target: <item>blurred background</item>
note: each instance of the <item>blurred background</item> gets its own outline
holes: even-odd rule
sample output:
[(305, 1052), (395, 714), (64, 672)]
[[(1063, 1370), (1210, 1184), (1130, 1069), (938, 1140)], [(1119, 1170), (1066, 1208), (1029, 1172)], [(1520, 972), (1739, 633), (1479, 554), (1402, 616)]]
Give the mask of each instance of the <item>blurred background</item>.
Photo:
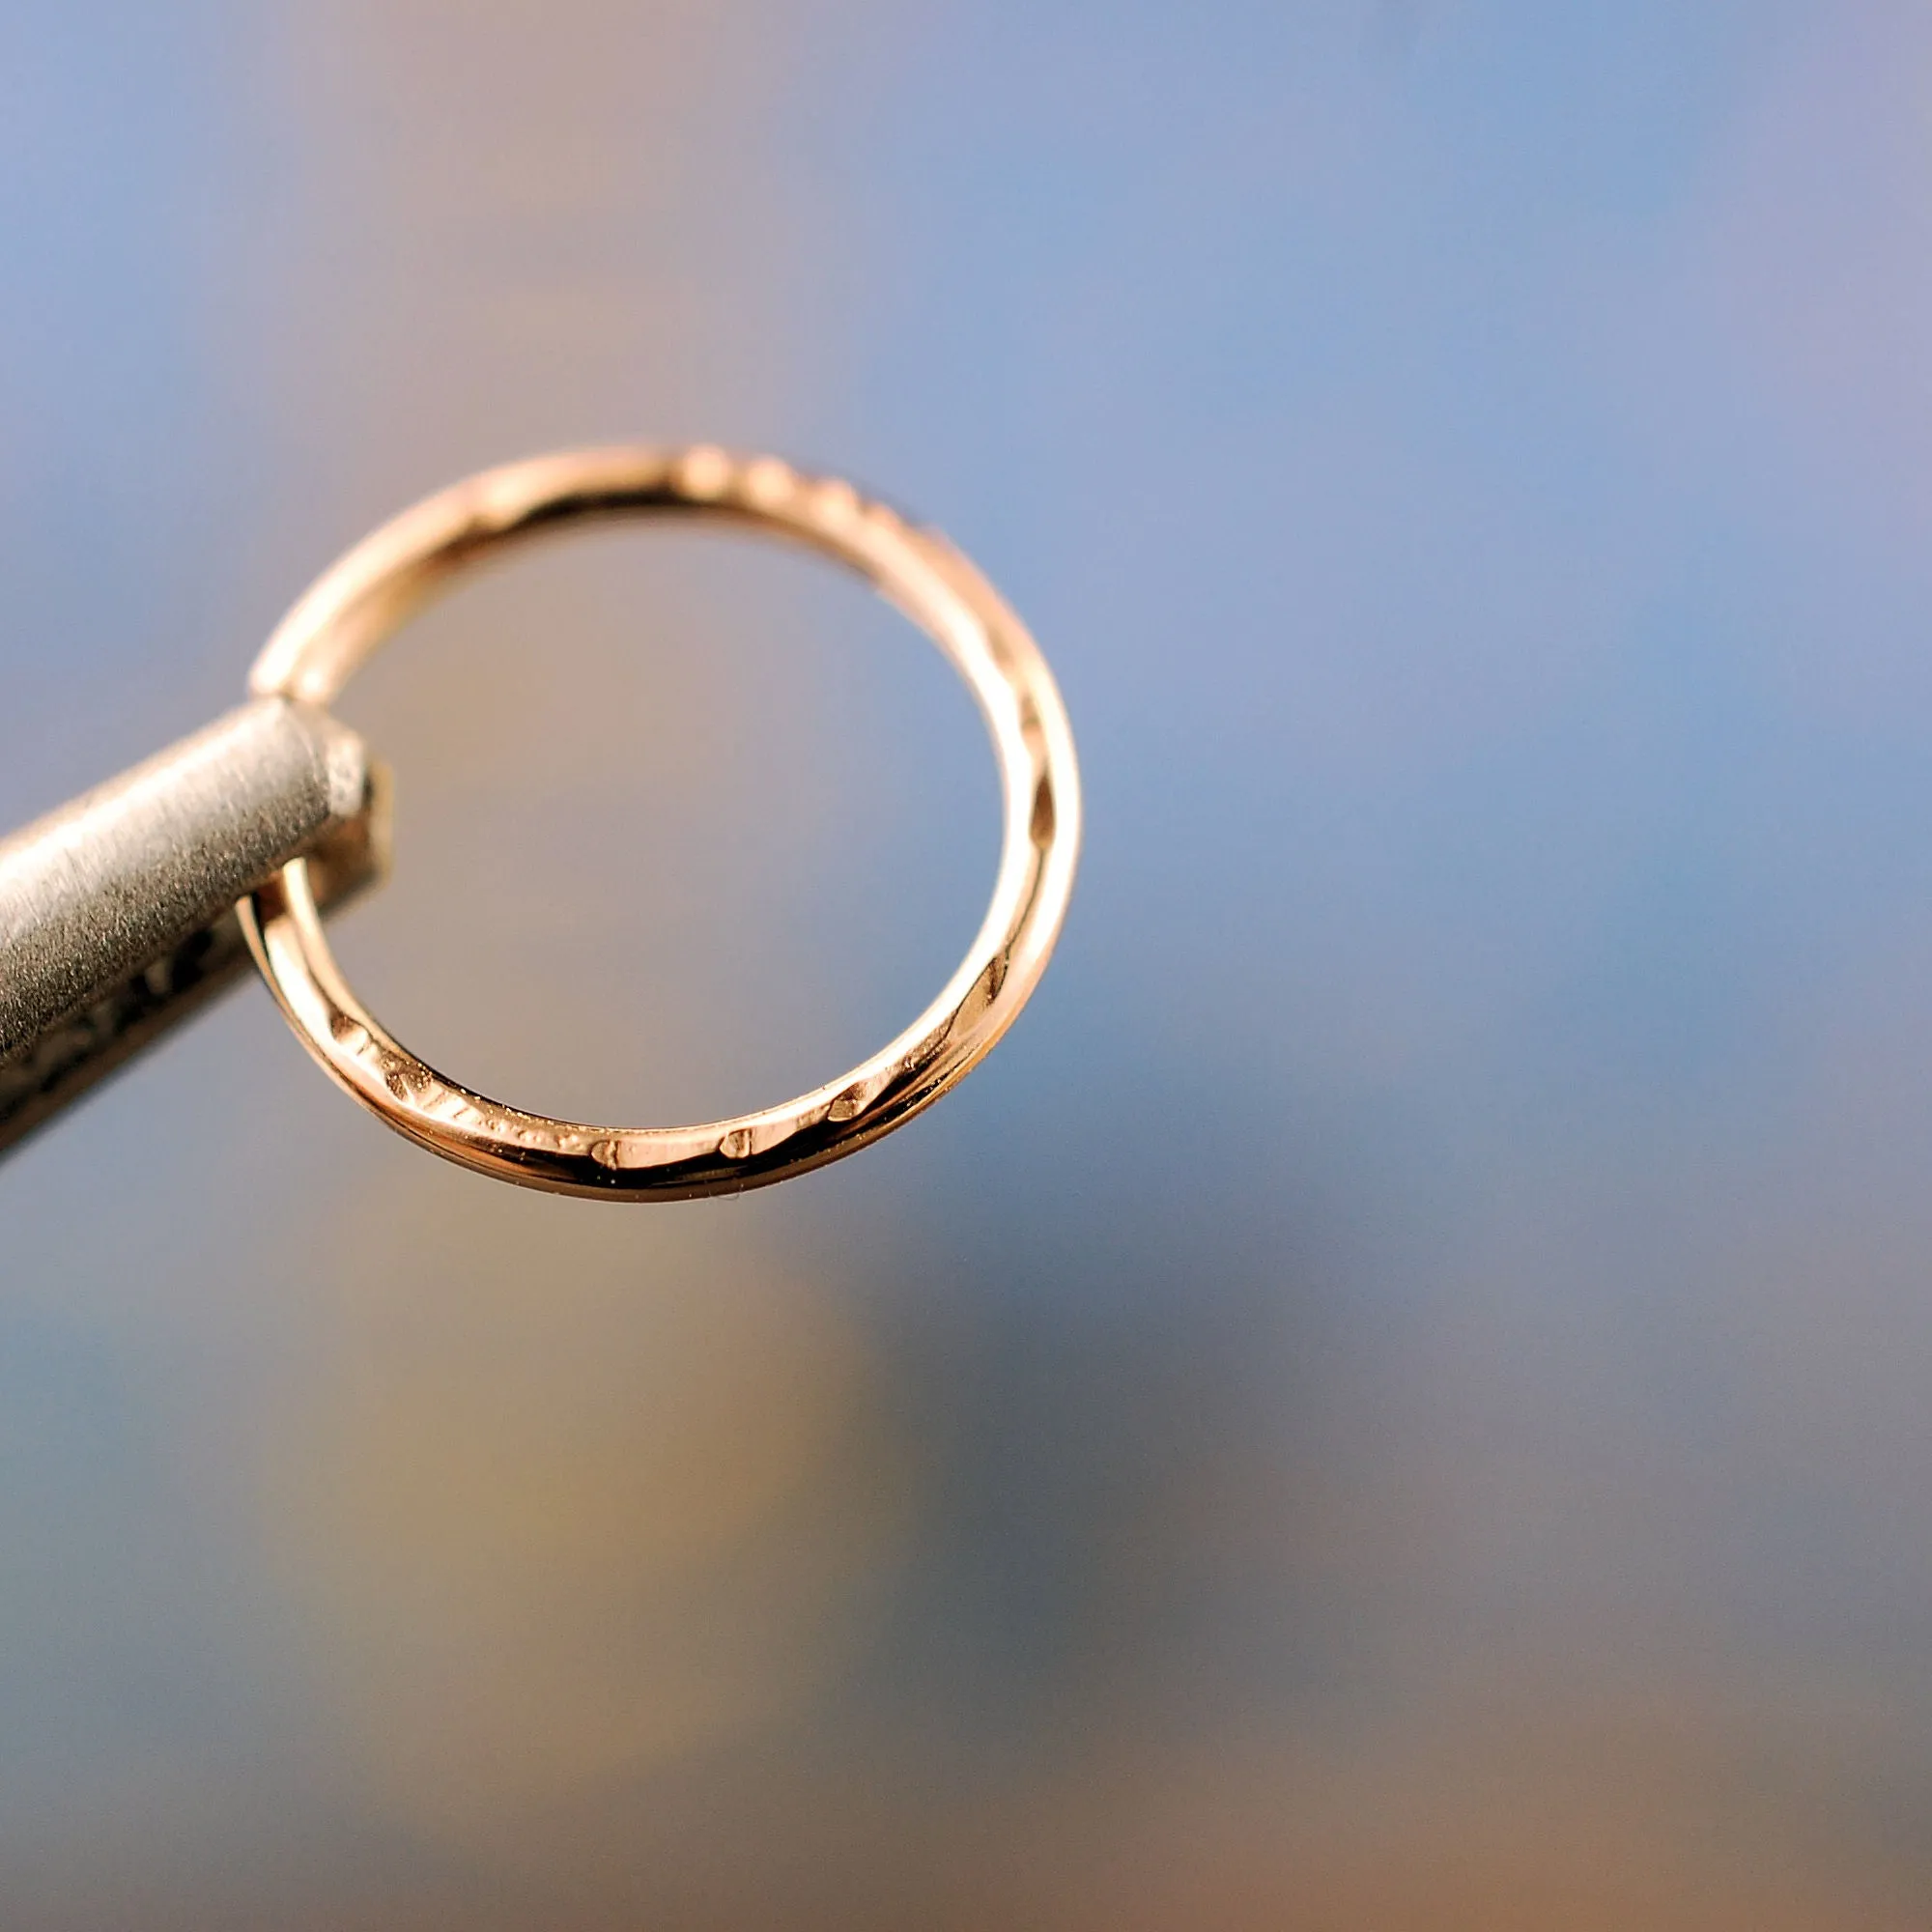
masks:
[[(1907, 1928), (1932, 1919), (1932, 19), (1906, 0), (1298, 0), (1180, 8), (1056, 0), (414, 0), (0, 9), (0, 825), (20, 822), (226, 708), (278, 612), (346, 543), (417, 496), (481, 465), (582, 440), (713, 439), (852, 474), (945, 526), (1032, 620), (1079, 732), (1092, 817), (1084, 877), (1055, 969), (1007, 1045), (946, 1104), (858, 1160), (740, 1202), (625, 1211), (514, 1192), (427, 1160), (335, 1095), (251, 985), (0, 1168), (0, 1918), (10, 1929), (1031, 1928)], [(411, 629), (344, 704), (399, 774), (397, 876), (337, 928), (347, 971), (400, 1037), (488, 1092), (593, 1118), (709, 1119), (828, 1078), (904, 1024), (952, 969), (991, 887), (997, 795), (978, 719), (936, 654), (854, 583), (746, 544), (639, 528), (521, 558)]]

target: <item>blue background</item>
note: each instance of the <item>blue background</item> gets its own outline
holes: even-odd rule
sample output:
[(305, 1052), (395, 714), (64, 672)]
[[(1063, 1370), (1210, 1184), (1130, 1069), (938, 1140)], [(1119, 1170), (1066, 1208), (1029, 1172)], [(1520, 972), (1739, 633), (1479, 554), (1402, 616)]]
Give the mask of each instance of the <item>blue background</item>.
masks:
[[(1458, 0), (1266, 6), (346, 4), (7, 7), (0, 32), (0, 823), (20, 822), (231, 703), (276, 614), (341, 546), (414, 497), (482, 464), (580, 440), (709, 439), (846, 471), (944, 526), (1012, 596), (1060, 673), (1084, 757), (1090, 845), (1061, 956), (1021, 1026), (955, 1097), (863, 1159), (740, 1204), (616, 1213), (490, 1188), (388, 1138), (317, 1080), (257, 989), (242, 994), (0, 1169), (0, 1915), (10, 1926), (1395, 1926), (1912, 1927), (1932, 1914), (1932, 552), (1931, 26), (1889, 0), (1550, 7)], [(892, 615), (802, 563), (688, 538), (599, 538), (469, 587), (397, 644), (345, 706), (399, 772), (398, 875), (341, 929), (347, 969), (403, 1038), (490, 1091), (595, 1117), (707, 1118), (817, 1082), (895, 1031), (951, 970), (991, 878), (995, 793), (970, 705)]]

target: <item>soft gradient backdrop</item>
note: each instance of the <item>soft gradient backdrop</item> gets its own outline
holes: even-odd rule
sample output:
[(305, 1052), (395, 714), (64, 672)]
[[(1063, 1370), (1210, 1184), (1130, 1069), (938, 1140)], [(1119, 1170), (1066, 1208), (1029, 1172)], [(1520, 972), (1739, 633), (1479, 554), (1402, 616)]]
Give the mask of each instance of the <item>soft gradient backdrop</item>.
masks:
[[(1932, 21), (1907, 0), (1307, 0), (1168, 7), (1046, 0), (10, 4), (0, 15), (0, 824), (20, 821), (225, 708), (278, 611), (349, 540), (420, 493), (486, 463), (578, 440), (715, 439), (853, 473), (947, 527), (1014, 597), (1060, 671), (1085, 758), (1091, 844), (1062, 955), (1009, 1042), (946, 1105), (858, 1161), (742, 1203), (623, 1211), (515, 1193), (430, 1162), (337, 1097), (252, 987), (0, 1168), (0, 1915), (10, 1932), (1001, 1930), (1864, 1932), (1932, 1923)], [(397, 644), (345, 706), (400, 774), (398, 874), (339, 936), (360, 990), (411, 1044), (506, 1097), (604, 1117), (713, 1117), (825, 1078), (902, 1024), (951, 969), (992, 877), (995, 790), (975, 717), (934, 654), (853, 585), (745, 546), (641, 531), (561, 548), (469, 587)]]

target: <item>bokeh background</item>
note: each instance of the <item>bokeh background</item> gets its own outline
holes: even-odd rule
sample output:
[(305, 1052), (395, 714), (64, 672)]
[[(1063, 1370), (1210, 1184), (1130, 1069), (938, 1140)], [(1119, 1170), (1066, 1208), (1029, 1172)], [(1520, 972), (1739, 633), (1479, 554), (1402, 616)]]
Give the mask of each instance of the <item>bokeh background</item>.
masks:
[[(1285, 0), (1179, 7), (1048, 0), (412, 0), (12, 5), (0, 22), (0, 824), (19, 822), (224, 709), (278, 611), (341, 547), (415, 496), (491, 461), (582, 440), (715, 439), (854, 474), (948, 527), (1013, 596), (1055, 662), (1081, 739), (1092, 823), (1082, 886), (1056, 967), (1009, 1043), (948, 1103), (858, 1161), (738, 1203), (624, 1211), (519, 1194), (430, 1162), (337, 1098), (250, 987), (0, 1168), (0, 1921), (14, 1929), (997, 1928), (1908, 1928), (1932, 1920), (1932, 19), (1905, 0)], [(900, 1026), (951, 969), (991, 884), (995, 790), (976, 717), (935, 654), (851, 583), (740, 544), (639, 530), (520, 559), (411, 630), (344, 706), (399, 772), (398, 874), (338, 931), (350, 974), (403, 1038), (494, 1092), (595, 1117), (708, 1118), (815, 1083)]]

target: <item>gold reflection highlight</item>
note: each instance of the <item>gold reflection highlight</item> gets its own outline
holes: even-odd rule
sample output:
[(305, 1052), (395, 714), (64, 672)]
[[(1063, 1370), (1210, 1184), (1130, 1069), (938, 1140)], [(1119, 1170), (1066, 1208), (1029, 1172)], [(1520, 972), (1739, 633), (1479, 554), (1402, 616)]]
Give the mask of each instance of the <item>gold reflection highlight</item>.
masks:
[(497, 1210), (466, 1186), (450, 1218), (409, 1188), (384, 1190), (360, 1204), (332, 1267), (341, 1286), (336, 1344), (286, 1423), (267, 1525), (280, 1573), (309, 1634), (308, 1660), (372, 1803), (419, 1827), (496, 1848), (505, 1820), (771, 1719), (810, 1697), (866, 1627), (867, 1586), (892, 1562), (908, 1506), (904, 1459), (881, 1418), (871, 1358), (838, 1301), (751, 1245), (659, 1226), (642, 1240), (598, 1214)]
[[(360, 1120), (312, 1220), (318, 1350), (272, 1433), (262, 1525), (269, 1566), (294, 1609), (324, 1731), (324, 1780), (349, 1779), (369, 1810), (542, 1881), (549, 1853), (517, 1825), (799, 1709), (864, 1636), (868, 1587), (893, 1565), (911, 1509), (904, 1453), (884, 1422), (877, 1366), (842, 1300), (729, 1216), (670, 1214), (637, 1225), (422, 1178), (367, 1146)], [(301, 327), (284, 345), (291, 441), (327, 438), (330, 510), (345, 536), (436, 479), (530, 449), (616, 434), (727, 436), (781, 427), (809, 339), (776, 323), (790, 295), (786, 195), (753, 144), (717, 142), (720, 123), (751, 121), (783, 71), (784, 20), (764, 8), (408, 5), (294, 9), (266, 36), (314, 176), (306, 250), (285, 295)], [(810, 866), (823, 838), (825, 798), (799, 792), (775, 823), (757, 782), (775, 720), (810, 731), (817, 699), (781, 657), (747, 693), (706, 646), (719, 630), (755, 636), (759, 596), (732, 601), (611, 556), (524, 563), (436, 615), (370, 683), (364, 707), (399, 774), (397, 891), (345, 940), (356, 973), (480, 1077), (568, 1109), (765, 1091), (744, 988), (691, 937), (717, 918), (718, 879)]]

